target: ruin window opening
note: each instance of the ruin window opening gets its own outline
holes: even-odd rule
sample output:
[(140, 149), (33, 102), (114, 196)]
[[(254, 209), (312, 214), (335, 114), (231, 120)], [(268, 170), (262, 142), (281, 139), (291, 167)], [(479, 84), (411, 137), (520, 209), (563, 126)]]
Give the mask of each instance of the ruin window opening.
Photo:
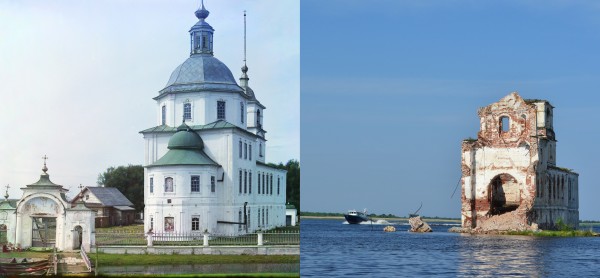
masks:
[(503, 133), (507, 132), (509, 131), (510, 123), (509, 117), (505, 116), (502, 116), (500, 119), (500, 132)]

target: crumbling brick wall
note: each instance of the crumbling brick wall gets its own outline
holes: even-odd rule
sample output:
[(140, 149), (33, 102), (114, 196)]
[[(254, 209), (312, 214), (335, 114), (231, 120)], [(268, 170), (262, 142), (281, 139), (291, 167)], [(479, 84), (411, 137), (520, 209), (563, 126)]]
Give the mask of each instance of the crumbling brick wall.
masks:
[[(559, 218), (565, 223), (576, 226), (578, 219), (577, 174), (555, 166), (556, 157), (555, 150), (556, 143), (552, 123), (552, 106), (546, 100), (524, 100), (515, 91), (497, 102), (479, 109), (478, 114), (480, 118), (480, 130), (476, 139), (467, 139), (462, 141), (462, 175), (461, 214), (463, 228), (485, 231), (496, 230), (523, 230), (536, 229), (538, 225), (544, 228), (553, 228)], [(548, 175), (559, 175), (568, 182), (567, 186), (553, 184)], [(542, 195), (543, 189), (555, 190), (553, 195)], [(560, 200), (555, 197), (559, 191)], [(558, 170), (561, 174), (552, 174)]]

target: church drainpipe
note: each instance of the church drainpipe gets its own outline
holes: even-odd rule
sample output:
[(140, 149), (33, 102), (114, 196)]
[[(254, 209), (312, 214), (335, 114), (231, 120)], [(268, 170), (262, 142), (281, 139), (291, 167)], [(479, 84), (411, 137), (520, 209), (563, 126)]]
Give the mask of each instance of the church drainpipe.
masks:
[(243, 222), (239, 222), (227, 221), (218, 220), (217, 223), (228, 224), (241, 224), (245, 225), (245, 229), (246, 233), (248, 232), (247, 219), (247, 206), (248, 202), (244, 202), (244, 207), (243, 212), (244, 210), (243, 217), (244, 221)]

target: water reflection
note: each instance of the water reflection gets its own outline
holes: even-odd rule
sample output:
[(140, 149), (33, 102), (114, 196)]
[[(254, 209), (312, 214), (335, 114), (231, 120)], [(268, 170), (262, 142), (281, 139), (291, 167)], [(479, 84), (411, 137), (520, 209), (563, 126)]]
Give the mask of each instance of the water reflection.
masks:
[(544, 258), (540, 243), (542, 239), (533, 237), (519, 236), (465, 235), (458, 238), (459, 256), (459, 262), (457, 271), (459, 276), (475, 276), (479, 277), (500, 276), (505, 276), (540, 277), (544, 276), (543, 263)]
[(99, 267), (99, 272), (105, 274), (182, 274), (205, 273), (220, 273), (224, 274), (231, 273), (299, 273), (300, 267), (298, 263), (278, 263), (276, 264), (212, 264), (190, 265), (162, 265), (140, 266), (103, 266)]

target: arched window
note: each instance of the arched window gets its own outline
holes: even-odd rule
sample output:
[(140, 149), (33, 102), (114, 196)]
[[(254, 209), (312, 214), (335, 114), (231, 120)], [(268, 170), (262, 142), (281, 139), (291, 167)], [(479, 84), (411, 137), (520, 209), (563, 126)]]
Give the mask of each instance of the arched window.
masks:
[(503, 117), (500, 117), (500, 123), (499, 121), (500, 127), (500, 131), (501, 133), (508, 132), (510, 127), (510, 122), (509, 117), (505, 116), (501, 116)]
[(214, 193), (216, 189), (215, 186), (215, 176), (211, 176), (211, 192), (213, 192)]
[(262, 151), (262, 143), (259, 143), (259, 156), (262, 157), (263, 156)]
[(153, 177), (150, 177), (149, 180), (149, 192), (152, 193), (153, 193), (154, 186), (153, 181)]
[(183, 104), (183, 114), (184, 120), (191, 120), (191, 103), (187, 102)]
[(257, 119), (256, 117), (256, 123), (257, 127), (260, 127), (261, 123), (260, 118), (260, 110), (257, 109), (256, 115)]
[(166, 107), (164, 104), (162, 107), (162, 115), (161, 113), (162, 117), (161, 124), (164, 125), (166, 125)]
[(164, 188), (165, 192), (174, 192), (173, 178), (171, 177), (167, 177), (166, 179), (165, 177), (165, 181)]

